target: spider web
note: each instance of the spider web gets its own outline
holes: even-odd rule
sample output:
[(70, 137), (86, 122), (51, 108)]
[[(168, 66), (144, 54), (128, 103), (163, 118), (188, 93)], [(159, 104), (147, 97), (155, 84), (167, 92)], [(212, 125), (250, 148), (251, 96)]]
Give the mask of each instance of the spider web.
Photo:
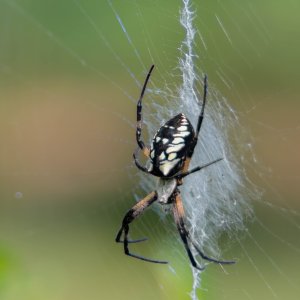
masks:
[[(4, 92), (1, 110), (3, 114), (3, 136), (1, 176), (6, 187), (2, 192), (3, 205), (2, 228), (12, 224), (6, 214), (18, 219), (25, 209), (31, 217), (34, 209), (40, 212), (50, 209), (47, 222), (30, 223), (24, 231), (12, 230), (11, 238), (6, 237), (8, 244), (30, 252), (29, 244), (39, 240), (40, 236), (56, 232), (57, 209), (73, 210), (72, 225), (82, 229), (83, 242), (97, 241), (99, 233), (103, 242), (112, 240), (126, 210), (133, 205), (132, 196), (139, 200), (155, 188), (155, 180), (137, 172), (129, 161), (134, 148), (135, 112), (136, 99), (151, 63), (156, 65), (144, 101), (144, 140), (149, 141), (160, 125), (179, 112), (184, 112), (195, 125), (201, 106), (204, 74), (208, 74), (209, 90), (208, 102), (199, 142), (192, 160), (192, 167), (223, 157), (223, 161), (187, 178), (181, 190), (187, 218), (187, 226), (198, 246), (209, 256), (221, 259), (237, 259), (237, 265), (223, 267), (207, 263), (196, 256), (200, 264), (206, 265), (205, 272), (187, 271), (189, 263), (172, 220), (159, 206), (132, 225), (132, 236), (149, 236), (150, 240), (143, 245), (134, 245), (133, 250), (148, 257), (170, 259), (168, 271), (156, 265), (143, 266), (122, 256), (120, 247), (89, 243), (98, 251), (101, 259), (111, 261), (119, 252), (118, 263), (125, 260), (126, 277), (141, 272), (150, 278), (152, 273), (157, 280), (153, 282), (141, 281), (144, 288), (149, 290), (149, 299), (156, 297), (150, 290), (157, 290), (161, 299), (175, 299), (172, 291), (174, 282), (187, 281), (175, 291), (193, 299), (295, 299), (299, 292), (299, 214), (297, 204), (299, 173), (298, 163), (299, 120), (291, 113), (300, 108), (294, 102), (293, 78), (298, 74), (293, 73), (290, 80), (278, 79), (281, 71), (284, 75), (293, 70), (291, 57), (285, 57), (285, 65), (279, 64), (281, 56), (275, 51), (276, 62), (272, 62), (270, 53), (277, 41), (276, 35), (284, 34), (273, 20), (282, 7), (267, 3), (240, 4), (237, 0), (224, 4), (219, 1), (202, 1), (198, 3), (186, 0), (175, 2), (108, 1), (103, 3), (77, 1), (38, 5), (36, 1), (1, 1), (2, 13), (2, 37), (3, 49), (0, 56), (2, 84)], [(101, 293), (117, 300), (128, 287), (116, 274), (121, 268), (111, 262), (107, 286), (101, 284)], [(66, 71), (64, 85), (58, 86), (55, 80), (59, 64), (64, 64)], [(39, 141), (30, 138), (21, 126), (31, 122)], [(291, 0), (284, 6), (286, 14), (293, 16), (299, 5)], [(35, 153), (34, 146), (43, 147), (35, 162), (19, 151)], [(297, 31), (293, 18), (281, 18), (281, 24), (289, 19), (286, 29)], [(43, 123), (38, 117), (49, 110), (49, 123)], [(87, 152), (84, 147), (78, 149), (77, 134), (81, 143), (94, 150)], [(87, 196), (89, 209), (83, 210), (82, 198)], [(35, 197), (51, 204), (33, 205)], [(58, 131), (71, 125), (76, 128), (76, 132)], [(13, 299), (9, 284), (4, 298)], [(9, 110), (16, 112), (11, 120), (4, 117)], [(109, 282), (121, 284), (119, 294)], [(36, 102), (30, 98), (39, 95), (43, 101)], [(49, 105), (56, 97), (62, 104)], [(8, 139), (7, 127), (16, 139)], [(112, 217), (111, 229), (103, 229)], [(92, 250), (87, 246), (81, 250), (83, 254)], [(108, 204), (104, 198), (117, 198)], [(24, 62), (21, 57), (36, 57)], [(54, 198), (61, 199), (64, 203), (58, 205)], [(35, 109), (31, 111), (27, 108), (32, 102)], [(62, 215), (62, 224), (70, 219)], [(3, 235), (9, 235), (9, 230), (2, 229)], [(289, 98), (283, 102), (281, 96), (286, 94)], [(51, 23), (52, 18), (65, 21)], [(12, 87), (17, 86), (17, 92), (11, 93)], [(274, 70), (266, 71), (266, 66), (272, 66)], [(45, 43), (45, 48), (37, 42), (41, 40)], [(23, 52), (17, 47), (25, 44)], [(61, 146), (50, 145), (51, 140)], [(7, 103), (16, 101), (16, 107)], [(57, 297), (64, 300), (63, 292)], [(57, 125), (53, 131), (47, 127)], [(93, 256), (92, 262), (98, 257), (98, 253)], [(51, 138), (58, 132), (58, 138)], [(23, 25), (28, 31), (23, 33)]]

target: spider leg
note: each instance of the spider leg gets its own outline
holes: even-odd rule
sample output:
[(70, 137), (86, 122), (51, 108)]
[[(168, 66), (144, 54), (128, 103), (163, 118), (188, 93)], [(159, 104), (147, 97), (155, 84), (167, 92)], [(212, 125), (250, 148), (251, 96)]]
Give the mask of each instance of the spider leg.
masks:
[(178, 190), (174, 193), (178, 193), (175, 196), (175, 200), (173, 206), (173, 213), (175, 222), (181, 238), (184, 244), (187, 253), (189, 257), (190, 261), (193, 266), (194, 267), (199, 270), (204, 270), (204, 268), (199, 267), (191, 251), (188, 243), (188, 239), (189, 235), (188, 232), (185, 227), (184, 220), (184, 211), (180, 194)]
[(189, 165), (194, 152), (194, 150), (197, 144), (198, 140), (198, 138), (201, 127), (204, 117), (204, 113), (206, 102), (208, 85), (207, 82), (207, 75), (204, 76), (203, 98), (202, 105), (200, 113), (197, 124), (196, 131), (194, 138), (193, 144), (191, 146), (186, 158), (183, 169), (183, 173), (188, 172)]
[(223, 261), (212, 258), (209, 257), (204, 254), (198, 247), (193, 240), (190, 239), (191, 242), (194, 247), (199, 254), (203, 259), (214, 263), (223, 264), (234, 264), (237, 262), (233, 261)]
[(222, 261), (206, 256), (199, 248), (189, 235), (189, 232), (186, 230), (184, 222), (184, 210), (179, 192), (178, 190), (178, 194), (176, 196), (173, 208), (174, 216), (175, 221), (183, 242), (184, 242), (185, 247), (191, 262), (194, 267), (200, 270), (203, 270), (203, 268), (199, 268), (190, 250), (188, 245), (188, 241), (191, 241), (190, 242), (202, 258), (203, 259), (214, 263), (223, 264), (233, 264), (236, 262), (234, 261)]
[(203, 97), (203, 101), (201, 111), (199, 116), (198, 119), (196, 130), (196, 136), (198, 139), (198, 137), (201, 127), (204, 116), (204, 112), (206, 101), (208, 85), (207, 82), (207, 75), (205, 75), (204, 78)]
[(145, 145), (141, 138), (142, 128), (142, 101), (146, 88), (148, 82), (151, 74), (154, 67), (154, 65), (152, 65), (148, 73), (143, 86), (137, 105), (137, 119), (136, 136), (136, 140), (138, 145), (146, 157), (149, 157), (150, 151)]
[[(147, 238), (140, 238), (142, 239), (132, 240), (127, 240), (128, 243), (137, 243), (141, 242), (146, 241), (149, 239)], [(120, 230), (118, 233), (118, 235), (120, 235), (118, 239), (118, 241), (116, 237), (116, 242), (119, 243), (124, 243), (124, 240), (121, 240), (121, 236), (123, 232), (123, 230)]]
[(200, 171), (200, 170), (209, 166), (222, 160), (223, 160), (223, 158), (219, 158), (219, 159), (213, 161), (201, 166), (196, 166), (198, 167), (193, 168), (190, 170), (180, 173), (179, 174), (174, 177), (176, 177), (180, 178), (180, 179), (189, 175), (196, 172)]
[[(128, 240), (129, 226), (129, 224), (142, 214), (144, 210), (150, 206), (151, 204), (157, 200), (157, 194), (156, 192), (152, 192), (147, 196), (132, 207), (126, 214), (123, 220), (122, 225), (116, 237), (116, 242), (120, 242), (123, 243), (124, 247), (124, 253), (129, 256), (142, 260), (149, 262), (156, 263), (165, 264), (169, 263), (166, 261), (162, 261), (150, 259), (130, 252), (129, 249), (128, 245), (129, 243), (140, 242), (146, 239), (142, 239), (131, 241)], [(124, 239), (122, 242), (121, 237), (124, 231)]]
[(138, 147), (133, 154), (133, 157), (136, 167), (140, 170), (148, 174), (151, 174), (146, 167), (142, 166), (139, 162), (137, 156), (140, 149)]
[[(156, 196), (154, 191), (147, 196), (136, 204), (128, 211), (123, 219), (122, 226), (118, 232), (118, 233), (115, 240), (117, 243), (124, 243), (124, 240), (120, 240), (122, 235), (125, 230), (124, 224), (127, 225), (130, 223), (137, 217), (149, 206), (155, 201), (157, 196)], [(146, 238), (140, 238), (142, 239), (132, 240), (128, 240), (127, 238), (127, 243), (136, 243), (140, 242), (145, 241), (148, 239)]]

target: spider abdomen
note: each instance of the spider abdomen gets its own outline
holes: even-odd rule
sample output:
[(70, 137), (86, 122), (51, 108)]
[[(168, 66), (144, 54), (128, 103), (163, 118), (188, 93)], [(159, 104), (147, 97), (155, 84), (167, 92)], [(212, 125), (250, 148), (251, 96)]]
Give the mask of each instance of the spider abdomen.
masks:
[(183, 167), (186, 156), (194, 140), (194, 130), (189, 120), (185, 116), (184, 114), (178, 114), (163, 125), (156, 133), (152, 141), (150, 151), (150, 164), (149, 171), (154, 175), (160, 177), (169, 177), (174, 175), (180, 171)]

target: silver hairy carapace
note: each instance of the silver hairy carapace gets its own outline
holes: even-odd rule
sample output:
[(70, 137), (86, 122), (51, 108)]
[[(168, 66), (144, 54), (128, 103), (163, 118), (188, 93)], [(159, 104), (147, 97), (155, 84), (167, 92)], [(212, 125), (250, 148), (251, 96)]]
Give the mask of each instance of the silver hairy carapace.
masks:
[(161, 204), (168, 204), (168, 202), (171, 196), (175, 190), (177, 186), (177, 180), (174, 178), (169, 179), (165, 179), (159, 178), (156, 186), (157, 198), (158, 202)]

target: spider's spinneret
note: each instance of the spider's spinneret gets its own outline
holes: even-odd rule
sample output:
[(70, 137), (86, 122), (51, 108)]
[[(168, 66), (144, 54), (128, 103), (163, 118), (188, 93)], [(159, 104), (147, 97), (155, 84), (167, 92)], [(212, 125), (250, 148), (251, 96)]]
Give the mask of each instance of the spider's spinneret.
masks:
[(189, 152), (195, 136), (194, 130), (190, 122), (183, 113), (177, 115), (165, 123), (156, 133), (152, 141), (150, 151), (150, 165), (148, 170), (154, 175), (160, 177), (169, 177), (174, 175), (181, 171), (188, 152)]

